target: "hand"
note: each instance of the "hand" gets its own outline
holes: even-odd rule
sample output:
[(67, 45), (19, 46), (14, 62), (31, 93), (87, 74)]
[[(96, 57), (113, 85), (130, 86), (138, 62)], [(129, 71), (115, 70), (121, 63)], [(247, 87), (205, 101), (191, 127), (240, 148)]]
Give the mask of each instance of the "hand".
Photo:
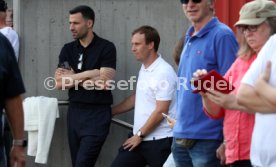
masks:
[(62, 68), (57, 68), (55, 72), (55, 77), (60, 77), (62, 74)]
[(269, 79), (270, 79), (271, 69), (272, 64), (271, 61), (268, 61), (266, 65), (266, 67), (264, 71), (259, 77), (256, 82), (256, 86), (255, 84), (256, 90), (262, 90), (263, 85), (268, 83)]
[(136, 147), (142, 142), (142, 138), (138, 137), (140, 136), (135, 135), (131, 137), (132, 138), (127, 139), (125, 143), (123, 144), (123, 148), (125, 149), (129, 149), (129, 151), (131, 151)]
[(216, 151), (216, 155), (219, 160), (220, 158), (220, 163), (221, 165), (225, 165), (226, 160), (225, 151), (225, 145), (223, 142)]
[(13, 166), (20, 167), (25, 167), (26, 158), (25, 154), (25, 150), (24, 147), (14, 146), (13, 146), (10, 153), (10, 163), (11, 167), (15, 167)]
[(170, 117), (168, 117), (167, 119), (167, 123), (171, 129), (172, 128), (173, 128), (176, 122), (176, 120)]
[(60, 76), (69, 75), (75, 74), (75, 73), (71, 67), (71, 70), (60, 68), (58, 68), (55, 73), (56, 76)]
[(236, 95), (232, 94), (233, 93), (228, 94), (224, 94), (218, 91), (214, 90), (208, 89), (206, 93), (205, 94), (209, 100), (210, 100), (216, 104), (224, 108), (229, 109), (234, 109), (236, 104)]
[(193, 78), (191, 80), (191, 85), (195, 86), (194, 83), (194, 81), (207, 74), (207, 70), (203, 69), (200, 69), (196, 70), (193, 74)]
[(101, 74), (102, 79), (106, 80), (110, 80), (114, 78), (115, 77), (115, 73), (116, 71), (112, 68), (105, 67), (101, 67), (100, 72), (100, 76)]
[(198, 93), (202, 96), (203, 100), (204, 98), (208, 98), (206, 94), (207, 93), (205, 93), (201, 91)]
[(203, 76), (207, 74), (207, 70), (205, 69), (200, 69), (196, 70), (193, 74), (193, 78), (198, 79), (198, 78)]
[(263, 77), (263, 81), (264, 79), (267, 83), (269, 81), (271, 72), (272, 65), (271, 61), (268, 61), (266, 65), (265, 71), (264, 72), (261, 76), (262, 79)]

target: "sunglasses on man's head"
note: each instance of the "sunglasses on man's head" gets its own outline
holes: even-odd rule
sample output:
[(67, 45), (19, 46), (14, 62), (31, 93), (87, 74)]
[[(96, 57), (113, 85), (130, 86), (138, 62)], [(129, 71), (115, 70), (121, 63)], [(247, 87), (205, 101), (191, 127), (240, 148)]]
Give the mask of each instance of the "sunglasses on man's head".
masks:
[[(189, 0), (181, 0), (179, 1), (183, 4), (188, 4)], [(201, 3), (202, 0), (192, 0), (194, 4), (195, 3)]]

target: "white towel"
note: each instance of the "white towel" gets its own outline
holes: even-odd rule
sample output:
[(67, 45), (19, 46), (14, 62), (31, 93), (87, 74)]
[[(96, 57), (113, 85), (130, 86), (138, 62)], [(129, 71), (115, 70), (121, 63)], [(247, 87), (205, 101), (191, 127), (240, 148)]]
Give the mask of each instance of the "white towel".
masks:
[(52, 98), (40, 96), (38, 97), (30, 97), (25, 99), (23, 104), (24, 110), (24, 117), (25, 123), (24, 128), (28, 133), (28, 149), (27, 154), (31, 156), (36, 156), (35, 161), (37, 163), (46, 164), (48, 159), (48, 155), (53, 134), (54, 130), (55, 122), (56, 118), (59, 118), (58, 103), (57, 98)]
[(39, 108), (38, 107), (37, 98), (35, 97), (28, 97), (30, 98), (26, 98), (23, 103), (24, 113), (24, 130), (27, 131), (33, 131), (38, 130), (38, 121), (39, 117), (38, 112)]

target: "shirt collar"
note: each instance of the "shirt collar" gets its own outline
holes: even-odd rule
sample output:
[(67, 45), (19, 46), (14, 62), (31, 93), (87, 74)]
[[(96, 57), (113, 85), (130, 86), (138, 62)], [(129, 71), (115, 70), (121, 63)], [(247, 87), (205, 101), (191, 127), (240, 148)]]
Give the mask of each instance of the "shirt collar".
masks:
[[(94, 37), (91, 42), (86, 48), (87, 48), (94, 45), (99, 38), (96, 33), (94, 33), (93, 31)], [(78, 47), (80, 47), (86, 49), (81, 45), (79, 40), (75, 40), (77, 48)]]
[(146, 72), (153, 72), (156, 67), (158, 66), (162, 59), (161, 53), (160, 55), (158, 52), (158, 57), (148, 68), (144, 68), (146, 67), (142, 64), (142, 70)]
[[(211, 31), (214, 26), (216, 26), (216, 24), (220, 21), (216, 18), (218, 17), (214, 17), (201, 29), (195, 36), (199, 37), (199, 38), (203, 36), (210, 31)], [(188, 30), (186, 36), (191, 37), (194, 32), (194, 28), (192, 25)]]

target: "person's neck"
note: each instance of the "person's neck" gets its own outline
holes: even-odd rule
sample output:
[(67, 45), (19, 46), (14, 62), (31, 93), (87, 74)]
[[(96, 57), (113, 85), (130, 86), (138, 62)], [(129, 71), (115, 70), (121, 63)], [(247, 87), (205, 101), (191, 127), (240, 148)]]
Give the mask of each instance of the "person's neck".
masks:
[(196, 35), (204, 26), (208, 24), (208, 22), (214, 17), (211, 15), (209, 16), (208, 16), (202, 19), (201, 21), (197, 22), (193, 22), (192, 24), (194, 28), (193, 36), (194, 35)]
[(91, 43), (94, 37), (94, 36), (93, 32), (89, 32), (85, 38), (79, 39), (81, 45), (85, 48)]
[(5, 27), (6, 27), (6, 23), (0, 20), (0, 29), (1, 29)]
[(146, 70), (158, 57), (158, 56), (157, 52), (154, 52), (152, 53), (151, 54), (148, 58), (149, 59), (146, 59), (143, 63), (143, 64)]

